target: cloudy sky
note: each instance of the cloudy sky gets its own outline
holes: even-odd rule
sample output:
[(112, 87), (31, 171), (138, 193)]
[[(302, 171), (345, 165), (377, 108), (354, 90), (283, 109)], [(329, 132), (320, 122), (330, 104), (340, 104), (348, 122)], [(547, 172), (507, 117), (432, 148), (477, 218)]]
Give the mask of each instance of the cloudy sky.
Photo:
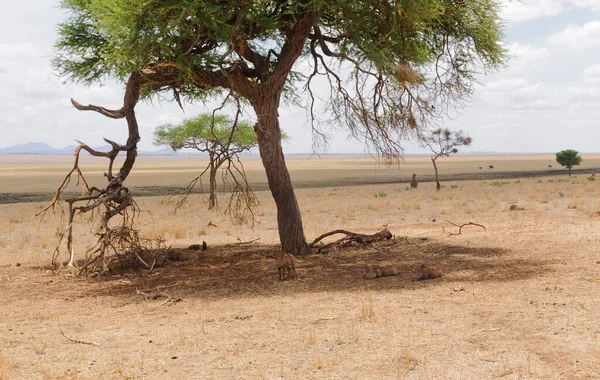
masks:
[[(600, 120), (600, 0), (505, 0), (502, 16), (506, 23), (506, 43), (513, 57), (508, 66), (500, 71), (482, 77), (469, 106), (442, 126), (464, 130), (475, 140), (468, 151), (489, 152), (554, 152), (564, 149), (575, 149), (581, 152), (600, 152), (597, 142), (600, 135), (598, 124)], [(0, 148), (34, 141), (47, 143), (57, 148), (74, 144), (74, 138), (94, 146), (103, 145), (102, 136), (124, 143), (126, 136), (125, 120), (111, 120), (96, 113), (76, 111), (68, 102), (71, 97), (84, 104), (91, 103), (113, 108), (121, 107), (122, 87), (114, 83), (103, 86), (86, 87), (63, 83), (50, 69), (50, 59), (56, 34), (54, 26), (64, 18), (64, 11), (58, 8), (58, 0), (31, 0), (24, 2), (14, 2), (0, 16), (0, 129), (2, 136)], [(207, 110), (200, 105), (187, 105), (185, 114), (174, 104), (155, 102), (138, 106), (137, 112), (142, 138), (140, 149), (153, 150), (151, 134), (156, 126), (169, 122), (176, 123), (182, 119)], [(284, 107), (280, 110), (282, 127), (291, 138), (284, 146), (286, 153), (304, 153), (312, 150), (310, 129), (306, 124), (305, 110)], [(365, 149), (361, 142), (349, 141), (344, 131), (332, 131), (327, 153), (361, 153)], [(408, 154), (425, 152), (412, 144), (406, 143)]]

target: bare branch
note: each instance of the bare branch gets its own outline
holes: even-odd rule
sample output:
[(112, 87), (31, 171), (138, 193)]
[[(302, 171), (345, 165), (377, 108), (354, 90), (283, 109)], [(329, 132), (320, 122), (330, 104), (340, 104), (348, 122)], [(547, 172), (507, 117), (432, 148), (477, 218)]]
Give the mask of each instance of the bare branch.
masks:
[(486, 230), (486, 227), (480, 224), (475, 223), (471, 222), (464, 224), (459, 225), (448, 220), (444, 220), (447, 222), (457, 227), (459, 227), (459, 229), (457, 233), (453, 233), (448, 231), (444, 228), (442, 226), (442, 232), (446, 233), (449, 235), (447, 236), (452, 236), (461, 235), (462, 233), (462, 228), (466, 226), (471, 226), (471, 225), (480, 227)]

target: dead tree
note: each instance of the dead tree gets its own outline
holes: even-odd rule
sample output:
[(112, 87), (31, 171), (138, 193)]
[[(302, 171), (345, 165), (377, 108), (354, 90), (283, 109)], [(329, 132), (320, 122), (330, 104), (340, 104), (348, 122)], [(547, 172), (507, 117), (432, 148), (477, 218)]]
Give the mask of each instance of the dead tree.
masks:
[[(133, 167), (137, 156), (137, 145), (140, 139), (139, 130), (134, 109), (139, 100), (142, 87), (159, 79), (176, 81), (177, 77), (166, 72), (158, 73), (151, 69), (146, 69), (130, 75), (126, 86), (123, 105), (120, 109), (112, 110), (96, 105), (83, 105), (71, 99), (73, 106), (80, 111), (93, 111), (113, 119), (126, 119), (128, 128), (128, 138), (124, 146), (105, 138), (112, 148), (107, 152), (94, 150), (84, 143), (78, 141), (73, 168), (69, 171), (56, 191), (52, 201), (35, 216), (43, 216), (49, 209), (53, 209), (63, 199), (63, 192), (70, 182), (73, 175), (77, 174), (77, 183), (81, 182), (83, 189), (83, 195), (64, 200), (68, 207), (68, 217), (66, 227), (66, 249), (70, 256), (67, 266), (76, 266), (73, 244), (73, 220), (75, 215), (91, 212), (101, 208), (100, 224), (96, 232), (97, 238), (96, 244), (87, 250), (85, 262), (79, 271), (94, 269), (94, 273), (105, 273), (108, 269), (105, 255), (111, 251), (117, 254), (121, 248), (132, 249), (149, 270), (154, 265), (143, 260), (135, 248), (148, 243), (147, 239), (141, 238), (133, 228), (133, 223), (138, 211), (130, 191), (124, 183)], [(95, 157), (104, 157), (108, 159), (107, 170), (104, 174), (108, 183), (103, 187), (90, 186), (79, 166), (79, 157), (83, 149)], [(113, 169), (114, 161), (121, 152), (125, 153), (125, 159), (119, 171), (115, 174)], [(111, 226), (110, 222), (119, 215), (121, 219), (120, 227)], [(54, 253), (53, 264), (60, 253), (62, 238)]]

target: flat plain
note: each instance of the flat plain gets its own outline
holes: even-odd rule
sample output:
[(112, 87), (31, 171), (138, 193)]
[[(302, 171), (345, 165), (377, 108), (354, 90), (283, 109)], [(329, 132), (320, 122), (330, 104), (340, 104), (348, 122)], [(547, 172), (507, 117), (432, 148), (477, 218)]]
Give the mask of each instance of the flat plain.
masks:
[[(198, 157), (140, 157), (130, 179), (131, 188), (145, 196), (136, 198), (142, 211), (135, 225), (150, 238), (161, 237), (177, 251), (206, 240), (208, 247), (196, 260), (172, 263), (152, 271), (128, 270), (97, 278), (75, 277), (67, 271), (52, 272), (48, 267), (63, 222), (61, 209), (52, 210), (41, 220), (35, 217), (70, 167), (72, 157), (0, 156), (0, 192), (4, 200), (35, 201), (0, 204), (0, 379), (153, 379), (176, 378), (221, 379), (293, 378), (338, 379), (458, 379), (517, 378), (579, 379), (600, 378), (600, 233), (600, 180), (591, 174), (600, 169), (599, 155), (583, 155), (583, 164), (570, 177), (548, 156), (459, 156), (439, 160), (443, 189), (435, 191), (429, 158), (408, 158), (399, 166), (385, 166), (365, 157), (290, 157), (286, 159), (293, 179), (308, 241), (334, 228), (372, 235), (386, 226), (395, 238), (365, 246), (352, 246), (296, 258), (298, 279), (279, 282), (273, 258), (278, 249), (276, 211), (258, 158), (245, 159), (246, 171), (260, 201), (254, 225), (236, 225), (221, 211), (208, 211), (205, 197), (195, 193), (176, 214), (172, 195), (198, 172)], [(81, 255), (93, 240), (94, 216), (84, 215), (75, 220), (75, 253)], [(396, 264), (399, 276), (364, 280), (364, 264)], [(102, 180), (103, 162), (87, 157), (81, 164), (91, 183)], [(418, 281), (416, 271), (422, 263), (440, 268), (445, 275), (441, 279)], [(413, 173), (423, 180), (415, 190), (407, 185)], [(458, 235), (458, 225), (474, 222), (486, 227), (465, 226)], [(524, 208), (511, 212), (511, 204)]]

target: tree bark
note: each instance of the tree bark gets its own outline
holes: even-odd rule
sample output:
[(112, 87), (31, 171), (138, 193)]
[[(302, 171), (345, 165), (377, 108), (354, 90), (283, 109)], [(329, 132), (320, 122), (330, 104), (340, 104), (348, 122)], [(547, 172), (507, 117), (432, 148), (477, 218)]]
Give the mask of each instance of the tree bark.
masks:
[(217, 168), (215, 164), (214, 157), (214, 152), (210, 150), (209, 155), (210, 159), (209, 188), (209, 210), (214, 208), (216, 205), (216, 174)]
[(258, 118), (258, 123), (256, 130), (260, 154), (266, 173), (270, 189), (275, 201), (277, 208), (278, 229), (282, 248), (285, 252), (300, 255), (307, 254), (309, 250), (304, 233), (300, 211), (287, 167), (286, 166), (281, 144), (281, 132), (278, 117), (278, 109), (280, 96), (279, 91), (274, 91), (264, 94), (260, 94), (252, 100), (252, 104)]
[(438, 159), (433, 157), (431, 158), (434, 168), (436, 184), (436, 190), (439, 191), (441, 187), (441, 185), (438, 179), (438, 171), (436, 163), (436, 159)]

